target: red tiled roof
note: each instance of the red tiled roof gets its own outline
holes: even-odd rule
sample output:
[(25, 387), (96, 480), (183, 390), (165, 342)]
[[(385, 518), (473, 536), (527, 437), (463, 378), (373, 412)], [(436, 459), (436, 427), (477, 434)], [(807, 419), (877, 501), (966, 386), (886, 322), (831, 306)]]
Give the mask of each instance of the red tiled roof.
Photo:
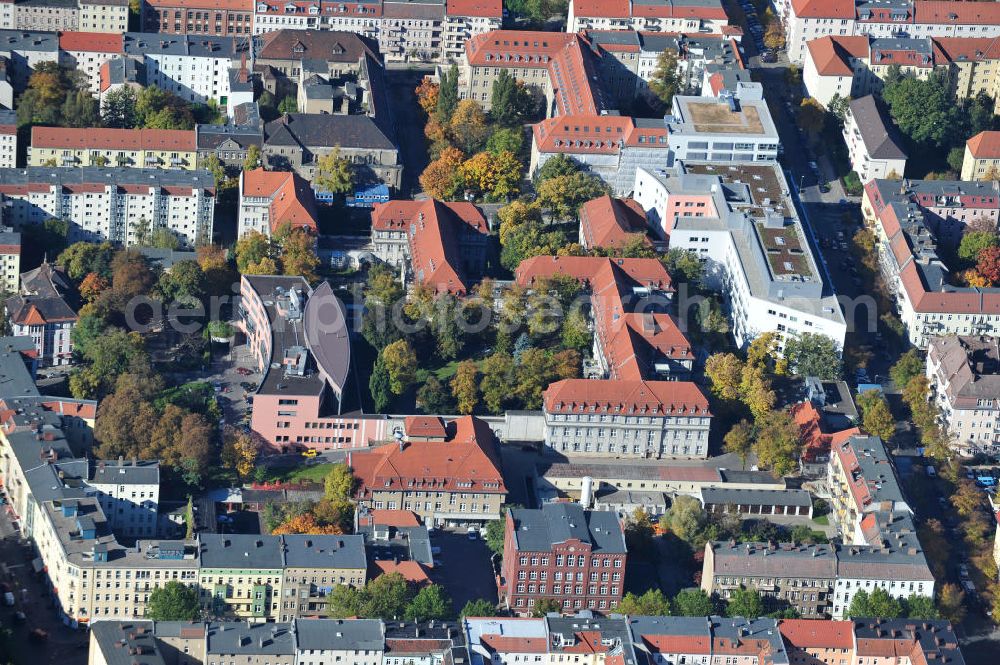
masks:
[(378, 569), (378, 573), (375, 577), (381, 576), (382, 574), (399, 573), (409, 582), (420, 585), (429, 584), (430, 580), (426, 571), (419, 562), (410, 560), (396, 562), (392, 560), (376, 560), (373, 565)]
[(122, 34), (87, 32), (60, 32), (59, 37), (59, 44), (60, 50), (74, 52), (89, 52), (116, 53), (120, 54), (124, 52), (124, 39)]
[(646, 244), (650, 244), (646, 231), (646, 215), (641, 206), (632, 199), (618, 199), (606, 195), (587, 202), (582, 206), (580, 213), (580, 223), (586, 247), (615, 247), (622, 246), (637, 234), (641, 236)]
[(682, 5), (677, 6), (669, 2), (650, 4), (631, 3), (633, 16), (663, 18), (723, 20), (728, 18), (721, 2), (715, 6)]
[(446, 8), (448, 16), (469, 16), (495, 18), (502, 18), (502, 0), (447, 0)]
[(111, 150), (136, 151), (141, 150), (159, 150), (196, 151), (196, 136), (194, 130), (124, 129), (92, 128), (67, 128), (34, 126), (31, 132), (31, 143), (32, 147), (49, 148)]
[(56, 412), (62, 415), (76, 416), (85, 419), (92, 419), (96, 418), (96, 403), (92, 402), (84, 402), (60, 400), (58, 399), (41, 403), (44, 409)]
[(573, 5), (574, 16), (579, 17), (622, 18), (627, 18), (631, 16), (629, 0), (574, 0)]
[(854, 73), (849, 61), (850, 57), (859, 58), (866, 58), (869, 54), (869, 41), (867, 36), (826, 36), (806, 42), (809, 53), (818, 73), (825, 76), (850, 76)]
[(404, 432), (407, 437), (432, 438), (439, 438), (444, 439), (446, 436), (446, 428), (442, 418), (435, 416), (407, 416), (404, 421)]
[(479, 639), (481, 644), (492, 652), (501, 654), (510, 653), (547, 653), (548, 649), (546, 637), (522, 637), (494, 634), (482, 634)]
[(1000, 131), (984, 131), (967, 140), (967, 147), (974, 158), (981, 159), (996, 159), (1000, 158)]
[(162, 9), (173, 8), (215, 10), (224, 9), (232, 11), (239, 11), (254, 12), (254, 0), (144, 0), (151, 6), (155, 8)]
[(460, 271), (461, 261), (458, 235), (465, 233), (488, 233), (486, 222), (481, 212), (469, 202), (444, 202), (431, 199), (423, 201), (397, 200), (376, 204), (372, 213), (372, 229), (404, 229), (408, 238), (410, 249), (410, 262), (419, 282), (433, 287), (436, 291), (464, 295), (470, 286)]
[(791, 620), (782, 620), (779, 625), (779, 629), (786, 642), (792, 646), (801, 649), (814, 648), (849, 649), (853, 647), (853, 621), (827, 620), (821, 621), (815, 620), (793, 619)]
[(853, 19), (856, 17), (854, 0), (792, 0), (791, 5), (795, 16), (801, 18)]
[(314, 194), (308, 182), (293, 172), (270, 172), (260, 168), (242, 173), (242, 196), (271, 198), (269, 221), (272, 233), (286, 223), (293, 228), (304, 228), (314, 233), (318, 231)]
[(417, 517), (412, 511), (404, 510), (385, 510), (373, 509), (370, 513), (372, 524), (394, 527), (412, 527), (421, 526)]
[(689, 654), (694, 655), (698, 654), (711, 655), (710, 639), (708, 635), (677, 635), (653, 634), (640, 636), (649, 650), (654, 653), (677, 654)]
[(990, 25), (1000, 23), (1000, 3), (994, 2), (975, 2), (953, 1), (923, 0), (914, 3), (915, 17), (914, 22), (918, 24), (957, 24)]
[(944, 64), (950, 62), (971, 62), (996, 59), (1000, 59), (1000, 38), (939, 37), (932, 39), (934, 50), (934, 59), (937, 64)]
[(470, 416), (464, 416), (449, 424), (449, 439), (445, 442), (412, 442), (401, 444), (392, 443), (367, 451), (350, 452), (348, 463), (360, 481), (359, 496), (365, 497), (372, 492), (387, 488), (404, 489), (410, 487), (409, 482), (413, 481), (413, 487), (422, 491), (433, 489), (437, 491), (468, 491), (482, 493), (506, 493), (495, 444), (495, 437), (486, 422)]
[(682, 381), (644, 381), (581, 379), (567, 379), (550, 384), (544, 393), (545, 410), (552, 413), (565, 413), (589, 411), (591, 406), (595, 407), (594, 413), (609, 413), (669, 415), (683, 414), (710, 417), (708, 401), (701, 389), (695, 383)]

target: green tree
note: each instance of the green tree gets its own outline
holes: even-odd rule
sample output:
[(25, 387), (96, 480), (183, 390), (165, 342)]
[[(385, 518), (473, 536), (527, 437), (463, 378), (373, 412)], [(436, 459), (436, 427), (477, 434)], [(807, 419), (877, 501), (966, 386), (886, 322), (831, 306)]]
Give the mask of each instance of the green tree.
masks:
[(772, 411), (764, 416), (758, 424), (758, 433), (753, 448), (761, 467), (771, 470), (777, 475), (782, 476), (789, 474), (796, 469), (801, 447), (799, 427), (785, 410)]
[(345, 463), (339, 463), (332, 466), (324, 479), (324, 498), (333, 501), (347, 501), (353, 498), (354, 493), (357, 481), (350, 468)]
[(516, 126), (521, 124), (523, 120), (533, 112), (534, 102), (531, 93), (524, 84), (516, 80), (507, 68), (503, 68), (493, 84), (491, 94), (491, 116), (501, 126)]
[(799, 107), (797, 115), (798, 124), (810, 137), (815, 138), (821, 134), (825, 126), (826, 116), (826, 111), (818, 101), (811, 97), (802, 100)]
[(407, 340), (397, 340), (383, 349), (381, 357), (389, 377), (390, 390), (396, 395), (400, 395), (413, 383), (418, 364), (415, 352)]
[(448, 72), (442, 73), (439, 90), (436, 113), (437, 119), (442, 125), (448, 123), (451, 119), (452, 115), (459, 103), (458, 88), (458, 82), (459, 74), (457, 65), (452, 65)]
[(258, 263), (265, 258), (270, 258), (274, 252), (274, 248), (270, 239), (262, 233), (254, 230), (244, 235), (237, 240), (234, 252), (238, 271), (245, 274), (251, 265)]
[(513, 357), (506, 353), (496, 352), (483, 361), (481, 372), (480, 388), (484, 402), (491, 413), (497, 414), (502, 413), (504, 406), (508, 401), (514, 390), (515, 378), (515, 365)]
[(430, 376), (417, 391), (416, 400), (417, 404), (425, 414), (436, 414), (453, 413), (455, 409), (455, 404), (450, 391), (448, 387), (434, 376)]
[(687, 542), (693, 541), (701, 531), (707, 521), (707, 517), (699, 500), (687, 495), (679, 495), (673, 499), (672, 505), (661, 518), (660, 525), (662, 529), (671, 531), (679, 538)]
[(68, 93), (62, 109), (63, 124), (72, 127), (81, 128), (94, 127), (100, 125), (100, 111), (97, 101), (88, 90), (78, 90)]
[(580, 172), (581, 168), (580, 164), (571, 158), (563, 154), (559, 154), (549, 159), (539, 168), (535, 177), (536, 183), (540, 183), (555, 177), (573, 175)]
[(160, 275), (156, 289), (164, 300), (168, 303), (181, 300), (192, 301), (200, 301), (207, 296), (207, 286), (204, 273), (196, 260), (182, 260), (174, 264), (169, 272), (165, 272)]
[(497, 607), (495, 603), (485, 599), (477, 599), (468, 601), (462, 609), (459, 615), (462, 619), (469, 617), (490, 617), (497, 616)]
[(391, 402), (392, 396), (390, 377), (381, 354), (375, 360), (369, 380), (369, 388), (374, 404), (376, 412), (383, 413)]
[(921, 358), (918, 349), (911, 349), (904, 353), (899, 359), (890, 369), (890, 377), (897, 388), (901, 389), (906, 386), (913, 377), (922, 376), (925, 370), (925, 361)]
[(279, 115), (277, 108), (277, 101), (271, 93), (265, 90), (258, 100), (258, 104), (260, 111), (261, 118), (266, 122), (276, 119)]
[(363, 589), (359, 589), (348, 585), (339, 584), (334, 586), (328, 596), (328, 615), (332, 618), (364, 617), (364, 610), (365, 593)]
[(696, 252), (678, 248), (672, 248), (667, 253), (663, 261), (668, 272), (676, 283), (685, 283), (691, 288), (696, 288), (700, 285), (703, 274), (704, 267)]
[(879, 618), (888, 619), (899, 618), (903, 613), (903, 608), (898, 599), (891, 597), (887, 591), (879, 587), (869, 592), (863, 589), (856, 592), (846, 613), (847, 618)]
[(493, 154), (499, 154), (503, 152), (508, 152), (515, 155), (520, 154), (524, 143), (524, 133), (522, 127), (507, 128), (509, 127), (499, 127), (494, 130), (487, 141), (485, 150)]
[(136, 128), (137, 122), (137, 113), (136, 109), (137, 97), (133, 87), (123, 86), (107, 93), (104, 97), (101, 113), (102, 117), (102, 124), (106, 127), (128, 129)]
[(562, 614), (562, 605), (558, 600), (550, 598), (544, 598), (538, 600), (532, 609), (532, 616), (537, 618), (544, 617), (550, 613)]
[(959, 257), (968, 262), (973, 263), (977, 260), (981, 251), (991, 247), (997, 247), (1000, 243), (995, 232), (985, 231), (971, 231), (963, 235), (958, 250)]
[(282, 99), (277, 108), (279, 115), (292, 114), (298, 112), (296, 97), (289, 95)]
[(608, 186), (598, 177), (588, 174), (578, 172), (571, 175), (557, 176), (543, 180), (536, 188), (539, 203), (544, 207), (549, 208), (555, 217), (561, 219), (567, 219), (575, 216), (581, 205), (587, 201), (610, 193)]
[(362, 616), (369, 618), (380, 618), (387, 620), (403, 615), (409, 601), (411, 593), (408, 583), (400, 573), (390, 573), (381, 575), (368, 583), (365, 587), (364, 592), (365, 604)]
[(730, 617), (741, 617), (749, 619), (755, 619), (761, 617), (764, 613), (764, 605), (759, 591), (753, 588), (740, 587), (732, 592), (726, 604), (726, 615)]
[(156, 621), (192, 621), (198, 619), (201, 612), (198, 591), (192, 586), (188, 586), (176, 580), (170, 580), (162, 587), (155, 588), (151, 591), (147, 603), (146, 618)]
[(830, 337), (822, 334), (805, 332), (791, 337), (786, 341), (784, 353), (793, 372), (797, 375), (803, 377), (817, 377), (823, 380), (835, 380), (840, 378), (842, 370), (842, 363), (837, 345)]
[(941, 586), (938, 596), (938, 610), (942, 618), (947, 620), (954, 624), (961, 623), (964, 619), (966, 614), (965, 595), (958, 585), (951, 583), (946, 583)]
[(242, 169), (245, 171), (250, 171), (262, 167), (263, 161), (260, 146), (256, 144), (253, 144), (248, 147), (246, 156), (243, 163)]
[(698, 617), (709, 616), (715, 613), (715, 608), (711, 598), (701, 589), (686, 589), (681, 591), (674, 597), (672, 605), (673, 614), (679, 616)]
[(110, 243), (77, 242), (71, 245), (58, 255), (56, 264), (62, 266), (73, 280), (79, 282), (89, 274), (94, 273), (106, 279), (111, 278), (111, 263), (116, 250)]
[(887, 81), (883, 87), (882, 97), (888, 106), (892, 120), (902, 133), (913, 143), (925, 149), (943, 149), (956, 143), (964, 125), (960, 106), (953, 102), (947, 73), (934, 71), (925, 81), (907, 74), (894, 81)]
[(185, 526), (186, 530), (185, 535), (185, 540), (189, 541), (193, 540), (195, 531), (195, 522), (193, 504), (193, 497), (189, 494), (184, 516)]
[[(486, 533), (484, 539), (490, 549), (494, 554), (503, 555), (505, 532), (505, 518), (497, 520), (490, 520), (486, 525)], [(505, 505), (503, 512), (505, 513), (507, 509)]]
[(743, 419), (731, 428), (724, 436), (724, 452), (731, 454), (735, 454), (739, 456), (741, 461), (742, 467), (746, 468), (747, 459), (754, 446), (754, 425), (745, 419)]
[(649, 89), (666, 108), (670, 108), (674, 96), (681, 91), (682, 75), (678, 65), (678, 55), (673, 49), (665, 49), (658, 57), (657, 66), (648, 82)]
[(871, 434), (880, 438), (884, 441), (888, 441), (895, 435), (895, 420), (892, 415), (886, 400), (878, 390), (866, 390), (857, 397), (857, 403), (862, 413), (862, 423), (865, 430)]
[(454, 614), (451, 600), (442, 587), (436, 584), (432, 584), (422, 588), (406, 606), (404, 616), (407, 620), (414, 621), (442, 620), (452, 618)]
[(631, 592), (626, 593), (616, 609), (616, 613), (634, 616), (669, 616), (671, 612), (670, 600), (658, 589), (652, 588), (641, 595), (637, 595)]
[(321, 189), (334, 194), (347, 194), (353, 192), (354, 174), (352, 165), (349, 159), (341, 155), (339, 148), (335, 148), (332, 152), (319, 158), (317, 165), (317, 172), (314, 182)]
[(904, 600), (905, 612), (906, 618), (921, 620), (935, 620), (940, 618), (940, 614), (937, 608), (935, 607), (933, 598), (921, 595), (912, 594)]

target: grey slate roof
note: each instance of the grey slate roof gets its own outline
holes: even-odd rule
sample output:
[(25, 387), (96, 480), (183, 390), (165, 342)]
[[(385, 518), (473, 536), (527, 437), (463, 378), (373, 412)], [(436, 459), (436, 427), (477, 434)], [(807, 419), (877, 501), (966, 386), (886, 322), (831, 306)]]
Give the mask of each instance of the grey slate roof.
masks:
[(120, 56), (116, 56), (108, 61), (108, 80), (105, 82), (109, 85), (119, 85), (129, 83), (135, 83), (141, 85), (145, 85), (146, 77), (146, 72), (145, 67), (141, 67), (136, 59), (130, 57)]
[(233, 59), (237, 54), (246, 51), (246, 41), (227, 37), (219, 37), (207, 35), (181, 35), (135, 32), (124, 33), (124, 53), (128, 55), (154, 58), (158, 55), (180, 55), (200, 57), (225, 58)]
[(906, 159), (907, 155), (902, 149), (894, 127), (891, 123), (887, 124), (873, 96), (869, 95), (864, 97), (850, 101), (850, 111), (859, 130), (869, 156), (876, 159)]
[(332, 620), (324, 619), (297, 619), (295, 623), (298, 648), (302, 650), (314, 650), (341, 651), (345, 650), (382, 651), (384, 646), (384, 635), (381, 621), (377, 619)]
[(227, 141), (232, 141), (245, 150), (251, 145), (261, 146), (263, 142), (262, 129), (255, 126), (215, 125), (197, 125), (196, 132), (197, 149), (202, 150), (214, 150)]
[(283, 565), (280, 538), (272, 536), (237, 534), (199, 534), (202, 567), (207, 568), (274, 569), (280, 569)]
[(614, 513), (606, 511), (586, 511), (577, 503), (549, 503), (538, 509), (519, 509), (511, 511), (515, 532), (515, 542), (519, 551), (550, 551), (553, 545), (575, 539), (591, 544), (593, 552), (610, 553), (625, 553), (626, 549), (622, 529)]
[(394, 143), (372, 118), (362, 115), (341, 115), (296, 113), (286, 115), (265, 125), (265, 146), (285, 146), (315, 148), (331, 148), (339, 146), (343, 148), (396, 150)]
[(701, 489), (702, 500), (704, 504), (738, 504), (785, 506), (811, 506), (811, 497), (808, 491), (800, 489), (784, 489), (774, 490), (731, 488), (707, 487)]
[(136, 484), (149, 485), (158, 484), (160, 478), (158, 461), (124, 461), (120, 463), (116, 461), (98, 461), (91, 474), (90, 483), (103, 484)]
[[(0, 108), (0, 126), (7, 126), (16, 125), (17, 121), (16, 115), (16, 111), (4, 109)], [(0, 80), (2, 80), (2, 75), (0, 75)], [(2, 70), (0, 70), (0, 74), (2, 74)]]
[(28, 31), (12, 30), (0, 30), (0, 51), (14, 51), (18, 52), (31, 51), (40, 51), (56, 53), (59, 49), (57, 32)]
[(320, 567), (366, 569), (364, 537), (360, 535), (283, 535), (285, 565), (290, 568), (303, 567)]
[(81, 184), (136, 185), (205, 188), (214, 191), (214, 177), (206, 170), (137, 169), (129, 168), (84, 166), (86, 167), (29, 167), (25, 169), (9, 168), (0, 169), (0, 183), (7, 185), (22, 185), (39, 183), (54, 186)]
[(289, 623), (263, 623), (253, 624), (238, 622), (212, 622), (207, 629), (206, 654), (235, 655), (243, 654), (264, 656), (271, 655), (291, 655), (295, 653), (294, 637)]
[(91, 639), (96, 642), (104, 656), (104, 662), (108, 665), (166, 665), (153, 634), (153, 621), (96, 621), (90, 626)]

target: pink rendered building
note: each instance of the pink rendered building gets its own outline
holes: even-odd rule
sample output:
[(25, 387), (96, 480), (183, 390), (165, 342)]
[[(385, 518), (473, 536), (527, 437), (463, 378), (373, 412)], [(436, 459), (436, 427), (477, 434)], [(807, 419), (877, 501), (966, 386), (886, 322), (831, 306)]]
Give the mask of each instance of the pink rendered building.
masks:
[(350, 365), (350, 336), (343, 306), (325, 281), (313, 291), (302, 277), (243, 275), (241, 279), (241, 297), (237, 326), (244, 335), (257, 368), (264, 375), (253, 399), (251, 428), (275, 448), (282, 451), (306, 448), (322, 450), (364, 447), (372, 442), (385, 441), (389, 435), (386, 417), (342, 413), (342, 396)]

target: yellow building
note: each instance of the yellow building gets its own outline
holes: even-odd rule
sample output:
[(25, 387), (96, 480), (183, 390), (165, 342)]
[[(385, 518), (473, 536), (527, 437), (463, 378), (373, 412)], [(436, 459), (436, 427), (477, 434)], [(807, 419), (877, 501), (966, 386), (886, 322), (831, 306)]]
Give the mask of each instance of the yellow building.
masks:
[(967, 141), (965, 149), (961, 174), (961, 180), (968, 181), (990, 179), (997, 179), (1000, 175), (1000, 131), (983, 131)]
[(124, 129), (67, 128), (52, 127), (32, 127), (28, 166), (51, 166), (68, 167), (95, 166), (195, 170), (197, 161), (196, 131), (191, 130)]

